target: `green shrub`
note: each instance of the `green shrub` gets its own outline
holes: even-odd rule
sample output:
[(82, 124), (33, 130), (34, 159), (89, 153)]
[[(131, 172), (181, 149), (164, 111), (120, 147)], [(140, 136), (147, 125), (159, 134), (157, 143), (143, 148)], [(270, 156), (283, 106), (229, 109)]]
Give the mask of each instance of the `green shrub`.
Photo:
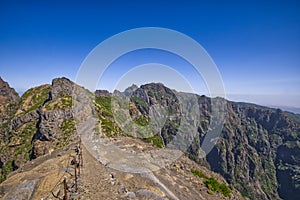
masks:
[(227, 197), (230, 197), (231, 195), (231, 191), (229, 187), (225, 184), (224, 183), (220, 184), (217, 180), (213, 178), (210, 178), (206, 180), (205, 179), (204, 183), (210, 190), (218, 192), (222, 194)]
[(63, 134), (59, 139), (57, 146), (54, 148), (60, 148), (66, 146), (70, 144), (70, 140), (71, 136), (76, 130), (75, 122), (73, 118), (70, 118), (70, 119), (63, 121), (60, 127), (60, 129), (63, 133)]
[(26, 101), (27, 101), (29, 97), (30, 99), (31, 97), (30, 102), (27, 106), (26, 109), (23, 114), (25, 114), (29, 112), (37, 109), (44, 103), (48, 96), (48, 94), (50, 90), (50, 86), (48, 85), (43, 85), (38, 87), (32, 88), (30, 89), (23, 94), (21, 98), (21, 102), (20, 105), (24, 105)]
[(99, 96), (101, 97), (96, 97), (95, 100), (96, 106), (99, 110), (98, 111), (104, 116), (113, 118), (112, 107), (112, 99), (111, 97), (107, 97)]
[(191, 172), (196, 176), (200, 177), (201, 178), (208, 179), (208, 178), (203, 172), (193, 169), (191, 169)]
[(136, 118), (133, 120), (136, 124), (137, 124), (141, 126), (145, 126), (149, 125), (149, 119), (143, 116), (141, 116)]
[(0, 183), (4, 181), (7, 177), (9, 174), (10, 173), (13, 171), (13, 163), (10, 159), (9, 161), (5, 163), (2, 167), (2, 170), (0, 176)]
[(129, 99), (137, 105), (145, 108), (147, 108), (150, 106), (144, 101), (144, 99), (137, 97), (133, 96)]
[(208, 190), (207, 193), (211, 195), (215, 194), (214, 193), (212, 190)]
[(146, 142), (150, 142), (151, 143), (155, 146), (161, 148), (165, 147), (164, 146), (164, 144), (161, 138), (162, 137), (160, 137), (157, 135), (154, 136), (146, 138), (145, 139)]
[(223, 194), (224, 196), (229, 197), (231, 196), (231, 190), (227, 185), (223, 183), (219, 183), (215, 178), (211, 177), (210, 178), (206, 176), (203, 172), (193, 169), (191, 169), (191, 171), (194, 175), (199, 177), (205, 179), (204, 183), (209, 190), (208, 191), (209, 194), (214, 194), (212, 193), (217, 192)]

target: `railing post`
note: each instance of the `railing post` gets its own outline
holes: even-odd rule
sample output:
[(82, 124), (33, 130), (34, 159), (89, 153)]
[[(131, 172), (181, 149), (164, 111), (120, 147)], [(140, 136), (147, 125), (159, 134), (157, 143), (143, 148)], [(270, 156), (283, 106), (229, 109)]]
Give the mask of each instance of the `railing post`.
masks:
[(78, 157), (78, 176), (80, 176), (80, 166), (81, 160), (80, 159), (80, 155), (76, 156)]
[(83, 167), (83, 163), (82, 154), (82, 144), (81, 146), (82, 142), (81, 137), (80, 139), (79, 147), (79, 151), (80, 163), (81, 167)]
[(63, 181), (64, 187), (64, 195), (63, 200), (68, 200), (67, 187), (66, 177), (65, 176)]
[(77, 183), (77, 160), (75, 156), (74, 160), (75, 166), (74, 164), (75, 168), (75, 192), (79, 191), (78, 190)]

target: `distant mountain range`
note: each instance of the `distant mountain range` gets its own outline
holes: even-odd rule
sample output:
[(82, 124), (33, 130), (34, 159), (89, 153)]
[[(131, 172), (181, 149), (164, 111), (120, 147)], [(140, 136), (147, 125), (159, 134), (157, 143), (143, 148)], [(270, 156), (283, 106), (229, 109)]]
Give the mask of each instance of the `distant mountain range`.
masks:
[(288, 106), (281, 106), (269, 105), (269, 107), (275, 108), (279, 108), (285, 111), (291, 112), (296, 114), (300, 114), (300, 108)]
[[(221, 134), (212, 150), (204, 158), (201, 146), (204, 142), (206, 136), (214, 131), (214, 125), (217, 121), (213, 114), (214, 110), (212, 106), (218, 107), (220, 104), (212, 105), (215, 100), (205, 96), (192, 95), (196, 98), (192, 101), (187, 101), (187, 105), (184, 109), (188, 111), (186, 121), (182, 120), (183, 110), (180, 99), (188, 99), (192, 94), (180, 92), (167, 88), (162, 84), (152, 83), (139, 86), (133, 85), (123, 92), (117, 91), (113, 93), (103, 90), (98, 90), (93, 93), (82, 88), (66, 78), (54, 79), (51, 85), (47, 84), (27, 90), (21, 97), (4, 81), (0, 77), (0, 100), (1, 104), (0, 133), (0, 169), (1, 173), (0, 182), (6, 180), (11, 172), (22, 168), (28, 161), (37, 159), (53, 151), (64, 148), (77, 140), (76, 127), (77, 121), (74, 117), (74, 106), (79, 100), (91, 98), (94, 106), (90, 111), (97, 119), (97, 125), (93, 130), (95, 135), (105, 138), (128, 137), (141, 138), (141, 141), (151, 144), (157, 148), (167, 148), (176, 137), (189, 138), (189, 125), (193, 124), (196, 128), (196, 135), (186, 150), (185, 155), (202, 167), (206, 168), (221, 175), (230, 185), (232, 191), (231, 195), (222, 194), (221, 190), (214, 190), (212, 186), (207, 184), (208, 189), (220, 194), (221, 198), (238, 199), (242, 198), (259, 199), (300, 199), (300, 115), (289, 112), (248, 103), (238, 103), (219, 98), (217, 102), (221, 102), (224, 106), (224, 120), (221, 127)], [(147, 137), (142, 137), (145, 133), (143, 128), (153, 123), (153, 116), (164, 119), (162, 128)], [(129, 119), (143, 129), (135, 129), (124, 123)], [(73, 97), (74, 91), (81, 94), (83, 92), (90, 97)], [(128, 103), (123, 108), (121, 99)], [(193, 109), (196, 104), (198, 110)], [(236, 188), (241, 194), (235, 192)], [(111, 103), (117, 98), (116, 103)]]

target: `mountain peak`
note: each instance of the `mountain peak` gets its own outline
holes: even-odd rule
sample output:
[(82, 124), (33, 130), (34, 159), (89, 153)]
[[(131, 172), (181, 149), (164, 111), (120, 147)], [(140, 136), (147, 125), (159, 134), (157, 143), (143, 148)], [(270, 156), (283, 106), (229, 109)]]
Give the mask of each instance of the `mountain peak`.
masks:
[(15, 90), (16, 89), (11, 88), (9, 84), (0, 77), (0, 96), (5, 99), (8, 101), (18, 102), (20, 99), (19, 95), (18, 94)]
[(76, 84), (67, 78), (65, 77), (61, 77), (63, 78), (56, 78), (52, 80), (52, 85), (51, 94), (53, 99), (57, 98), (58, 97), (63, 95), (72, 96), (73, 91), (74, 87)]
[(101, 97), (106, 96), (107, 97), (111, 96), (111, 93), (107, 90), (96, 90), (95, 93), (96, 96), (100, 97), (101, 95)]
[(126, 96), (131, 96), (134, 91), (138, 89), (138, 86), (134, 84), (132, 84), (132, 85), (124, 90), (125, 97)]

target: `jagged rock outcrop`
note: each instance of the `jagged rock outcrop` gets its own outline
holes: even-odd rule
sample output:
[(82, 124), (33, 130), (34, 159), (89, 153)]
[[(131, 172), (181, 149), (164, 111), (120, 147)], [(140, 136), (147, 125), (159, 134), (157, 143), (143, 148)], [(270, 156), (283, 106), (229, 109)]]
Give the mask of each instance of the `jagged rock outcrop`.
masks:
[(67, 120), (71, 119), (73, 116), (71, 110), (57, 110), (55, 111), (48, 111), (42, 112), (44, 111), (39, 112), (39, 116), (38, 129), (37, 133), (35, 135), (34, 140), (46, 141), (50, 141), (58, 138), (61, 137), (62, 131), (59, 130), (62, 123)]
[(1, 174), (0, 181), (4, 180), (9, 172), (23, 166), (26, 161), (46, 154), (54, 149), (59, 148), (68, 144), (76, 137), (75, 130), (76, 130), (72, 112), (72, 94), (77, 91), (77, 93), (82, 88), (65, 78), (53, 79), (52, 85), (44, 85), (30, 89), (24, 93), (21, 99), (15, 96), (14, 90), (9, 87), (6, 83), (2, 81), (3, 86), (0, 93), (8, 96), (0, 99), (7, 99), (15, 104), (18, 103), (13, 114), (6, 124), (0, 126), (2, 130), (6, 131), (6, 137), (1, 142), (0, 151), (1, 155), (0, 156), (2, 164), (0, 169)]
[(96, 90), (95, 93), (96, 96), (99, 97), (101, 96), (106, 97), (110, 97), (112, 95), (109, 91), (105, 90)]
[(130, 97), (133, 93), (134, 91), (138, 89), (138, 86), (134, 84), (133, 85), (125, 89), (123, 93), (125, 96)]
[(64, 77), (60, 78), (57, 78), (53, 79), (52, 83), (51, 92), (50, 98), (53, 100), (54, 99), (56, 99), (62, 96), (72, 96), (72, 95), (74, 91), (75, 84), (68, 79)]
[[(51, 88), (49, 92), (48, 97), (40, 108), (37, 112), (39, 115), (39, 119), (37, 125), (37, 131), (34, 136), (33, 140), (32, 157), (35, 158), (45, 154), (49, 153), (52, 148), (62, 142), (61, 138), (65, 138), (65, 140), (71, 140), (76, 136), (71, 136), (75, 131), (75, 127), (72, 110), (72, 106), (73, 96), (74, 92), (78, 86), (67, 78), (63, 77), (64, 78), (57, 78), (52, 81)], [(69, 138), (63, 137), (68, 134)], [(68, 127), (64, 127), (65, 124)], [(70, 133), (66, 133), (67, 130)]]
[(0, 77), (0, 92), (1, 100), (2, 102), (5, 98), (5, 100), (8, 101), (12, 102), (17, 103), (19, 102), (20, 98), (18, 94), (14, 89), (10, 87), (8, 83), (6, 82)]
[(16, 117), (12, 120), (11, 125), (11, 130), (15, 130), (16, 129), (22, 125), (30, 122), (35, 121), (39, 119), (39, 112), (37, 110), (33, 110), (35, 111), (32, 111), (18, 117)]
[[(0, 77), (0, 126), (10, 120), (16, 111), (17, 108), (20, 101), (20, 98), (18, 94), (14, 89), (10, 87), (8, 83), (6, 82)], [(7, 131), (2, 129), (0, 129), (0, 137), (4, 135), (6, 135)]]

